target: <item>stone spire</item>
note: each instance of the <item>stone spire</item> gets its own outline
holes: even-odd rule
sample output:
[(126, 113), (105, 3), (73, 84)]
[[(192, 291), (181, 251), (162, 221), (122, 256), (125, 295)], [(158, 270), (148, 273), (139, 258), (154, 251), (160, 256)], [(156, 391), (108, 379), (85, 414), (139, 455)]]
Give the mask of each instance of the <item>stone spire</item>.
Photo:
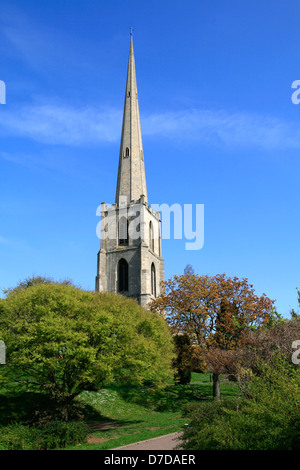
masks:
[[(101, 203), (101, 224), (100, 247), (97, 258), (96, 292), (114, 292), (136, 299), (141, 306), (147, 307), (151, 301), (160, 295), (160, 285), (164, 278), (164, 261), (161, 255), (161, 225), (160, 214), (152, 209), (148, 204), (138, 101), (132, 33), (131, 34), (125, 100), (119, 162), (118, 177), (116, 193), (116, 203), (108, 207), (105, 203)], [(133, 226), (134, 232), (130, 231)]]
[(119, 161), (118, 176), (116, 194), (116, 203), (119, 204), (120, 198), (127, 197), (127, 202), (139, 200), (142, 194), (147, 202), (147, 193), (145, 171), (139, 111), (136, 77), (134, 54), (133, 45), (132, 32), (131, 30), (130, 47), (125, 98)]

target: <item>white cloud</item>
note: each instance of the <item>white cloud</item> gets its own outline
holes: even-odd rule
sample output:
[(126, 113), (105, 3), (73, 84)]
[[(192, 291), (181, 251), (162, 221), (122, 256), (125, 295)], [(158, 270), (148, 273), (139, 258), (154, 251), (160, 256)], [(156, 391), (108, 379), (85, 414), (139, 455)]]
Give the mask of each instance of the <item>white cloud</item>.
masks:
[[(300, 148), (300, 130), (297, 123), (285, 121), (275, 118), (245, 113), (231, 113), (224, 111), (215, 111), (196, 109), (188, 109), (177, 112), (165, 112), (141, 116), (143, 136), (155, 136), (185, 141), (191, 139), (218, 145), (257, 147), (268, 149), (279, 148)], [(96, 145), (103, 143), (118, 142), (120, 139), (122, 119), (122, 111), (117, 109), (98, 109), (94, 107), (77, 108), (65, 105), (45, 104), (24, 107), (18, 111), (7, 110), (0, 114), (0, 126), (2, 135), (14, 135), (28, 138), (48, 144), (73, 146)]]
[(268, 149), (277, 148), (300, 148), (300, 132), (297, 123), (282, 121), (276, 118), (244, 113), (230, 113), (223, 111), (214, 111), (194, 109), (195, 110), (186, 110), (179, 112), (150, 115), (144, 120), (143, 130), (144, 135), (158, 135), (183, 140), (192, 139), (217, 144), (236, 146), (259, 147)]
[(114, 141), (119, 137), (122, 115), (120, 111), (116, 110), (104, 110), (100, 111), (92, 108), (77, 109), (67, 106), (42, 105), (38, 106), (29, 106), (14, 112), (10, 111), (0, 115), (0, 123), (3, 133), (25, 137), (41, 142), (58, 145), (76, 145), (97, 144), (101, 142), (110, 142)]

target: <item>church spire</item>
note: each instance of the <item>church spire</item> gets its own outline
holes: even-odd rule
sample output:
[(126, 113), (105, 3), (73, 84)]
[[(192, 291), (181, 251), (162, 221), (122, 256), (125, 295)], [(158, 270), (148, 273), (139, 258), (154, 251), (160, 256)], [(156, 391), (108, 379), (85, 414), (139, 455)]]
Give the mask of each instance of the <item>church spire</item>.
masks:
[(145, 195), (145, 200), (147, 200), (147, 193), (144, 160), (141, 131), (139, 110), (136, 77), (135, 64), (132, 34), (132, 29), (131, 27), (130, 40), (130, 47), (128, 65), (127, 77), (122, 130), (119, 160), (118, 176), (116, 194), (116, 202), (118, 205), (121, 197), (126, 197), (128, 205), (133, 200), (135, 201), (140, 199), (141, 195)]

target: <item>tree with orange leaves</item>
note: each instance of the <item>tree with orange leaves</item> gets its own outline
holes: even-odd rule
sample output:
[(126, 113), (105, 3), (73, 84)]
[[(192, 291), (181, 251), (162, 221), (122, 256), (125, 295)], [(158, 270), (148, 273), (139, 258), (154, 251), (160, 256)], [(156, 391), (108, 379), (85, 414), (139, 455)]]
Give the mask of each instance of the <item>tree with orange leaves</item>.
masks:
[[(274, 309), (274, 301), (270, 299), (264, 294), (257, 296), (253, 288), (246, 278), (228, 277), (224, 274), (213, 276), (204, 275), (200, 276), (189, 269), (186, 273), (180, 276), (176, 275), (163, 283), (162, 294), (152, 302), (151, 309), (159, 311), (164, 314), (166, 320), (170, 327), (173, 334), (184, 333), (188, 334), (195, 344), (199, 345), (202, 351), (209, 351), (210, 355), (212, 351), (229, 350), (237, 350), (241, 345), (242, 335), (245, 330), (252, 329), (267, 324), (272, 317)], [(220, 398), (220, 384), (219, 379), (220, 371), (216, 366), (213, 375), (214, 386), (213, 393), (215, 398)]]

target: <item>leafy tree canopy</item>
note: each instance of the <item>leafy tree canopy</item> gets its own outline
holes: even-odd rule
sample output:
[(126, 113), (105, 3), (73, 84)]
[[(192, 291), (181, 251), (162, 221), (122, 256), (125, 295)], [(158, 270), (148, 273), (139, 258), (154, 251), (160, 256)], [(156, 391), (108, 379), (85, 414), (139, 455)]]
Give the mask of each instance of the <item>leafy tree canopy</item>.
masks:
[(176, 276), (164, 282), (162, 292), (159, 298), (155, 299), (151, 305), (151, 310), (163, 313), (173, 333), (186, 333), (198, 347), (199, 358), (202, 362), (206, 361), (209, 368), (213, 373), (213, 397), (220, 399), (220, 379), (219, 375), (223, 367), (223, 362), (217, 358), (223, 357), (219, 351), (230, 351), (235, 350), (240, 346), (245, 330), (253, 329), (271, 322), (274, 317), (274, 302), (265, 295), (257, 296), (254, 291), (253, 286), (245, 279), (227, 277), (224, 273), (214, 276), (203, 275), (199, 276), (188, 266), (183, 275)]
[(257, 296), (251, 284), (245, 279), (227, 277), (225, 274), (213, 276), (204, 275), (200, 276), (189, 269), (182, 275), (174, 277), (164, 282), (163, 289), (161, 296), (152, 302), (151, 309), (165, 313), (166, 319), (174, 332), (184, 332), (188, 334), (200, 345), (209, 345), (225, 349), (231, 349), (236, 347), (241, 336), (241, 332), (246, 328), (254, 328), (271, 320), (274, 315), (274, 302), (265, 295)]
[(171, 373), (172, 351), (172, 340), (167, 326), (164, 321), (158, 314), (144, 310), (135, 301), (116, 294), (101, 294), (76, 287), (69, 282), (54, 282), (46, 278), (34, 278), (6, 291), (6, 297), (0, 301), (0, 337), (5, 341), (7, 362), (1, 369), (2, 379), (26, 382), (28, 389), (43, 391), (53, 398), (63, 397), (71, 399), (86, 389), (100, 387), (104, 379), (111, 379), (119, 382), (142, 383), (144, 379), (156, 381), (165, 381)]

